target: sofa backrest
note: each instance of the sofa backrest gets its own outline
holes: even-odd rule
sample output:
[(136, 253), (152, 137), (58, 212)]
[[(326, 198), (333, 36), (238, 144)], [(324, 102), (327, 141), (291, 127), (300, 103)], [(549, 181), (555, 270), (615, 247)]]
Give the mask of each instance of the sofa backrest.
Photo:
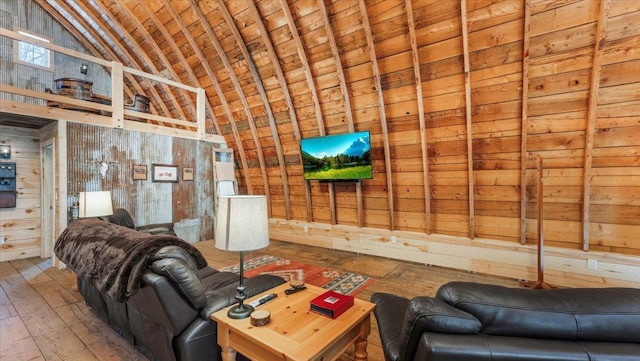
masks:
[(622, 288), (587, 288), (542, 290), (510, 288), (500, 286), (465, 282), (452, 282), (442, 286), (435, 297), (457, 308), (473, 315), (482, 323), (481, 334), (589, 341), (630, 342), (640, 343), (640, 289)]
[(153, 272), (169, 279), (173, 285), (191, 305), (194, 308), (198, 310), (202, 308), (206, 305), (206, 301), (205, 289), (199, 277), (197, 266), (191, 256), (185, 252), (182, 248), (175, 246), (166, 246), (157, 251), (149, 260), (152, 262), (150, 267)]

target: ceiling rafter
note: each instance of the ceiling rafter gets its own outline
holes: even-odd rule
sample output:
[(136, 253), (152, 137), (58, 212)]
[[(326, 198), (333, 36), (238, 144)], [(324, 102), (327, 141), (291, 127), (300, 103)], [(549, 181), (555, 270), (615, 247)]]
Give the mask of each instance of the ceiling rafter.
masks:
[(332, 28), (328, 12), (325, 4), (325, 0), (317, 0), (318, 4), (324, 19), (324, 26), (333, 55), (337, 70), (336, 69), (342, 91), (345, 107), (345, 112), (348, 122), (349, 131), (354, 133), (354, 121), (349, 96), (349, 91), (346, 82), (339, 51)]
[[(101, 28), (104, 33), (111, 35), (110, 39), (119, 46), (122, 53), (129, 58), (130, 64), (135, 64), (136, 69), (142, 69), (143, 67), (135, 58), (135, 57), (128, 53), (125, 46), (117, 40), (117, 35), (110, 31), (108, 26), (104, 26), (105, 24), (89, 10), (85, 2), (79, 1), (77, 4), (91, 19), (96, 25), (102, 24)], [(148, 79), (143, 80), (148, 86), (148, 88), (151, 92), (151, 102), (154, 106), (156, 115), (158, 112), (158, 108), (154, 105), (159, 104), (164, 115), (171, 114), (171, 111), (163, 101), (160, 101), (161, 97)], [(146, 96), (146, 92), (141, 92), (141, 94)], [(180, 112), (184, 117), (184, 114), (181, 110)], [(142, 84), (139, 85), (142, 89)], [(92, 3), (97, 5), (94, 1)], [(174, 128), (175, 125), (171, 124)], [(186, 119), (186, 115), (185, 117), (182, 119)]]
[(389, 139), (384, 100), (381, 82), (381, 77), (377, 60), (372, 31), (369, 22), (366, 6), (364, 0), (359, 0), (359, 5), (362, 16), (362, 24), (366, 38), (371, 61), (374, 80), (378, 100), (378, 104), (380, 116), (380, 120), (383, 136), (383, 145), (384, 151), (387, 186), (390, 228), (393, 232), (395, 228), (393, 179), (392, 176)]
[[(319, 134), (322, 136), (326, 134), (318, 95), (309, 63), (304, 50), (305, 49), (299, 34), (293, 17), (286, 0), (280, 0), (282, 10), (286, 17), (290, 32), (296, 44), (296, 49), (302, 64), (304, 72), (312, 97), (318, 126)], [(262, 33), (268, 34), (268, 33), (262, 22), (260, 15), (255, 5), (252, 1), (248, 1), (250, 12), (258, 24), (259, 28)]]
[[(283, 154), (282, 147), (279, 137), (279, 133), (275, 123), (275, 118), (260, 76), (253, 60), (243, 40), (240, 35), (238, 30), (226, 7), (222, 1), (218, 0), (219, 7), (222, 11), (228, 26), (232, 31), (234, 38), (240, 49), (246, 61), (266, 110), (269, 124), (274, 142), (276, 150), (283, 186), (286, 220), (291, 219), (291, 205), (290, 201), (288, 176), (286, 170), (286, 166)], [(193, 8), (196, 12), (202, 24), (210, 29), (209, 23), (202, 13), (199, 7), (192, 0)]]
[[(146, 3), (145, 1), (140, 1), (133, 4), (139, 4), (163, 36), (171, 48), (173, 52), (179, 59), (182, 64), (188, 64), (188, 63), (182, 52), (178, 47), (173, 37), (169, 34), (164, 25), (160, 21), (150, 7)], [(194, 86), (201, 87), (201, 84), (199, 80), (195, 75), (191, 67), (185, 66), (185, 71), (190, 79), (191, 82)], [(196, 109), (195, 104), (190, 96), (185, 97), (189, 103), (192, 110)], [(210, 103), (208, 100), (205, 105), (207, 110), (210, 114), (214, 114)], [(182, 81), (178, 76), (175, 81)], [(170, 5), (167, 7), (173, 9)]]
[[(207, 31), (209, 37), (217, 52), (219, 57), (228, 73), (242, 104), (248, 119), (248, 123), (256, 145), (256, 149), (264, 186), (264, 192), (267, 199), (269, 214), (271, 214), (270, 199), (270, 194), (268, 178), (262, 148), (256, 128), (254, 119), (240, 83), (220, 43), (211, 29), (204, 26), (205, 31)], [(169, 9), (174, 20), (175, 20), (190, 43), (194, 51), (201, 57), (201, 61), (206, 62), (206, 59), (199, 49), (197, 44), (186, 28), (182, 19), (169, 4), (167, 4), (166, 0), (162, 0), (165, 7)], [(229, 121), (234, 121), (232, 117)]]
[[(118, 24), (122, 30), (120, 33), (125, 35), (130, 42), (135, 44), (136, 48), (142, 49), (142, 44), (133, 35), (133, 34), (126, 30), (124, 23), (117, 20), (115, 17), (111, 17), (111, 21)], [(145, 64), (152, 74), (156, 75), (159, 73), (158, 69), (147, 53), (144, 51), (137, 51), (145, 60), (144, 66)], [(175, 95), (174, 89), (165, 84), (160, 84), (163, 90), (170, 90), (167, 92), (169, 97), (173, 102), (173, 104), (180, 104)], [(108, 13), (107, 6), (104, 4), (104, 0), (92, 0), (99, 7), (101, 12)], [(125, 11), (130, 19), (139, 20), (128, 11), (129, 9), (125, 6), (119, 6), (118, 8)], [(183, 119), (188, 119), (187, 115), (183, 111), (182, 107), (176, 106), (177, 110), (181, 115)], [(190, 97), (186, 97), (192, 108), (195, 109), (195, 105)], [(159, 57), (163, 55), (161, 51), (156, 51)], [(166, 69), (167, 61), (164, 64)], [(153, 50), (159, 50), (158, 48)]]

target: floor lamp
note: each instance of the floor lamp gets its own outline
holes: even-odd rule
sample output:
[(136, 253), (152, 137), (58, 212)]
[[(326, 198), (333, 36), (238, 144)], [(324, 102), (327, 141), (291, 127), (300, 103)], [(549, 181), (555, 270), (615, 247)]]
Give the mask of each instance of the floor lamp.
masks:
[(249, 305), (245, 305), (244, 300), (248, 297), (244, 294), (245, 289), (243, 280), (244, 266), (244, 251), (256, 250), (269, 246), (269, 234), (267, 208), (266, 196), (240, 195), (219, 196), (218, 212), (216, 216), (215, 243), (216, 248), (223, 250), (240, 252), (240, 267), (238, 292), (235, 296), (239, 303), (228, 311), (228, 317), (235, 319), (241, 319), (249, 317), (254, 308)]

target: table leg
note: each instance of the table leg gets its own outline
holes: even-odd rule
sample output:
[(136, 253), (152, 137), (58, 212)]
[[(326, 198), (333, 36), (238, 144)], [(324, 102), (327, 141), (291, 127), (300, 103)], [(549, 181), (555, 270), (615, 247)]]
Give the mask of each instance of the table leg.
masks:
[(223, 361), (236, 361), (236, 350), (231, 347), (229, 337), (230, 332), (229, 328), (225, 325), (218, 323), (218, 343), (221, 348), (221, 355)]
[(221, 351), (222, 360), (225, 361), (235, 361), (236, 359), (236, 355), (237, 351), (232, 348), (227, 346), (228, 347), (222, 347), (222, 353)]
[(367, 361), (368, 359), (368, 354), (366, 349), (367, 347), (367, 337), (368, 336), (364, 335), (355, 340), (355, 348), (354, 359), (357, 361)]

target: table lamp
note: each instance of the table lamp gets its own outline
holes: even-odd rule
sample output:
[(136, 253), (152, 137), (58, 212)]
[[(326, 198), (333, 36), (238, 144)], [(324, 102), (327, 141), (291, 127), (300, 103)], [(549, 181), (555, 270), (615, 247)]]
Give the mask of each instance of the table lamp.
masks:
[(104, 216), (112, 215), (113, 213), (111, 195), (110, 191), (97, 191), (93, 192), (79, 192), (79, 218), (84, 218)]
[(240, 195), (219, 197), (218, 213), (216, 217), (215, 240), (215, 247), (222, 250), (240, 251), (239, 278), (240, 278), (236, 296), (239, 303), (228, 311), (228, 317), (235, 319), (242, 319), (248, 317), (254, 309), (249, 305), (244, 305), (244, 300), (248, 297), (244, 294), (245, 289), (243, 281), (244, 263), (244, 251), (257, 250), (269, 245), (269, 233), (266, 196)]

